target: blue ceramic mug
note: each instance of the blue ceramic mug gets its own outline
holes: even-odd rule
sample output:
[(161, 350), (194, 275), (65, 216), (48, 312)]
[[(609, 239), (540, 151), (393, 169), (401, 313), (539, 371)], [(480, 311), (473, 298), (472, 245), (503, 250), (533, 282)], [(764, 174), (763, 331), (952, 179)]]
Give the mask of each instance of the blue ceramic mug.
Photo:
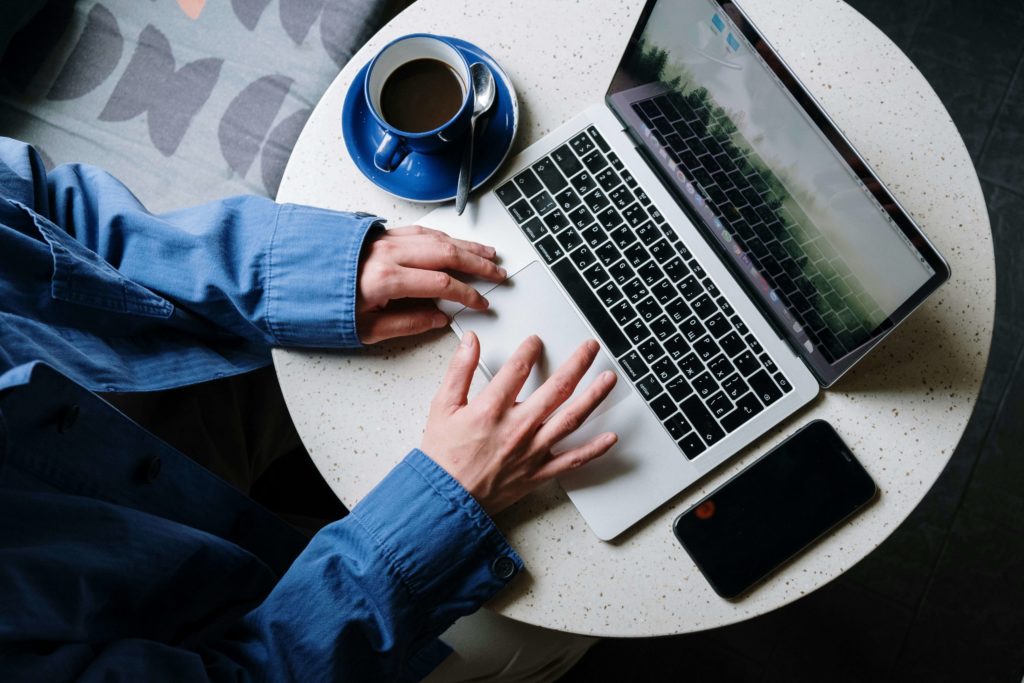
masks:
[[(460, 139), (468, 129), (473, 107), (473, 96), (469, 64), (460, 51), (443, 37), (430, 34), (411, 34), (397, 39), (385, 46), (370, 63), (364, 85), (364, 95), (371, 114), (384, 133), (374, 156), (374, 164), (381, 172), (390, 172), (396, 169), (410, 152), (433, 154), (441, 152)], [(434, 129), (421, 132), (412, 132), (398, 129), (386, 120), (382, 111), (382, 92), (389, 77), (402, 66), (417, 59), (433, 59), (443, 62), (458, 76), (462, 90), (462, 101), (457, 111), (444, 123)]]

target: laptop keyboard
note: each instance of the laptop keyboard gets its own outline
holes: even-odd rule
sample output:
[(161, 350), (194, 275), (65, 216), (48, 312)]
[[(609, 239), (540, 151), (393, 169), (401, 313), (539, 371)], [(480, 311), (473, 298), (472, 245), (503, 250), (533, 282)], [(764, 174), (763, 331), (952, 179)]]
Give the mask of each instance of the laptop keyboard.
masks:
[(592, 125), (496, 189), (495, 193), (674, 440), (687, 458), (695, 458), (793, 388), (645, 193)]
[(673, 164), (696, 182), (709, 203), (776, 294), (793, 314), (815, 346), (830, 363), (859, 347), (873, 332), (853, 309), (867, 311), (868, 319), (881, 320), (886, 317), (865, 291), (854, 293), (846, 282), (853, 274), (828, 240), (815, 229), (811, 221), (802, 221), (798, 227), (793, 215), (772, 188), (772, 182), (757, 169), (765, 167), (754, 154), (711, 134), (710, 128), (731, 125), (724, 115), (674, 92), (632, 103), (632, 108)]

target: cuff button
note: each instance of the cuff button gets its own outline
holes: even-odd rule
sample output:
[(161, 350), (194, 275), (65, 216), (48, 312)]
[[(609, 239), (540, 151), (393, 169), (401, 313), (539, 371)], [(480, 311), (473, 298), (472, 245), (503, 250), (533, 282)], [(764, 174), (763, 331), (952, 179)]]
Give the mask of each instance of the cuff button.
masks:
[(509, 556), (499, 556), (492, 564), (491, 568), (494, 575), (501, 580), (505, 580), (509, 579), (516, 574), (517, 570), (515, 562)]

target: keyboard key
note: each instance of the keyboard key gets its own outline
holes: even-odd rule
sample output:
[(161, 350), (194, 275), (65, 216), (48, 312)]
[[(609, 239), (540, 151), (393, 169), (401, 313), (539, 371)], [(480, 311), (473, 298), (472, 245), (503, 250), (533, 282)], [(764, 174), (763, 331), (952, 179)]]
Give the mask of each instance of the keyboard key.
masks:
[(584, 165), (591, 174), (596, 174), (608, 165), (608, 164), (603, 155), (599, 152), (595, 150), (583, 158)]
[(648, 372), (648, 368), (636, 351), (631, 351), (619, 359), (619, 363), (631, 380), (637, 380)]
[(555, 200), (560, 208), (564, 211), (568, 212), (578, 205), (580, 201), (579, 197), (572, 188), (567, 187), (563, 190), (555, 195)]
[(719, 441), (724, 435), (720, 427), (698, 397), (692, 397), (685, 400), (680, 407), (682, 411), (706, 445), (710, 446)]
[(681, 330), (686, 340), (692, 344), (694, 342), (705, 334), (705, 330), (696, 316), (691, 316), (680, 325)]
[(594, 126), (588, 126), (587, 131), (594, 142), (599, 149), (606, 153), (610, 151), (610, 147)]
[(649, 401), (656, 396), (662, 391), (662, 386), (651, 373), (635, 383), (638, 390), (645, 399)]
[(657, 262), (663, 266), (673, 259), (675, 251), (663, 237), (656, 243), (650, 247), (650, 252)]
[(635, 277), (635, 272), (629, 264), (624, 260), (620, 260), (609, 267), (609, 272), (618, 284), (622, 285)]
[(722, 418), (733, 409), (733, 405), (729, 400), (724, 393), (720, 391), (707, 399), (707, 406), (712, 415), (718, 418)]
[(690, 346), (680, 334), (675, 334), (664, 342), (665, 348), (673, 359), (678, 361), (684, 355), (690, 351)]
[(643, 322), (638, 318), (622, 327), (627, 337), (633, 344), (637, 345), (643, 342), (647, 337), (651, 336), (651, 332)]
[(704, 372), (693, 378), (691, 382), (698, 395), (702, 397), (706, 397), (717, 391), (719, 387), (709, 373)]
[(609, 197), (612, 202), (617, 208), (621, 209), (625, 208), (634, 201), (634, 197), (630, 190), (624, 186), (619, 186), (613, 191), (609, 193)]
[(560, 210), (556, 210), (544, 216), (542, 220), (549, 230), (550, 232), (555, 233), (559, 232), (570, 224), (566, 216)]
[[(607, 267), (610, 266), (620, 259), (620, 255), (618, 251), (610, 242), (606, 242), (598, 247), (595, 251), (596, 254), (601, 263)], [(629, 275), (633, 275), (631, 271)]]
[(610, 168), (607, 168), (602, 171), (595, 174), (595, 178), (599, 186), (606, 192), (610, 191), (620, 184), (620, 180), (617, 174)]
[(762, 365), (766, 370), (768, 372), (772, 374), (778, 372), (778, 368), (772, 359), (765, 353), (759, 356)]
[(635, 278), (623, 285), (623, 290), (629, 298), (632, 303), (637, 303), (647, 296), (649, 292), (640, 280)]
[(571, 224), (579, 230), (589, 226), (593, 221), (593, 217), (586, 207), (581, 205), (567, 214), (567, 216)]
[(664, 420), (676, 412), (676, 405), (667, 394), (662, 394), (649, 403), (660, 420)]
[(665, 386), (669, 394), (677, 403), (680, 402), (693, 393), (693, 390), (688, 381), (681, 374), (668, 381)]
[(595, 214), (599, 212), (609, 205), (610, 201), (600, 189), (595, 189), (584, 197), (584, 204)]
[(584, 277), (591, 288), (596, 290), (604, 284), (610, 281), (610, 277), (604, 267), (600, 264), (595, 264), (584, 272)]
[(677, 441), (677, 443), (688, 459), (693, 459), (706, 450), (706, 447), (694, 431)]
[(647, 222), (636, 228), (635, 233), (645, 245), (651, 245), (661, 237), (660, 232), (652, 223)]
[(691, 301), (704, 293), (704, 291), (695, 277), (691, 275), (683, 279), (680, 285), (680, 289), (687, 300), (687, 301)]
[[(662, 305), (666, 305), (671, 302), (681, 300), (675, 287), (666, 279), (663, 278), (652, 287), (652, 291), (658, 300)], [(654, 269), (660, 277), (660, 273), (655, 266)]]
[(608, 240), (607, 233), (598, 225), (594, 224), (581, 231), (581, 235), (585, 241), (592, 249), (596, 249), (600, 245)]
[(664, 349), (660, 346), (656, 340), (652, 338), (647, 340), (640, 344), (638, 348), (642, 357), (646, 362), (651, 363), (665, 355)]
[(522, 199), (508, 208), (514, 219), (520, 224), (524, 222), (535, 214), (534, 210), (528, 199)]
[(741, 375), (745, 377), (760, 369), (760, 365), (750, 351), (744, 351), (734, 359), (734, 362)]
[(556, 235), (556, 239), (564, 251), (567, 253), (575, 249), (583, 244), (582, 238), (577, 231), (571, 228), (568, 228)]
[(716, 310), (715, 306), (710, 297), (706, 294), (702, 294), (690, 304), (694, 313), (703, 320), (709, 318)]
[(623, 250), (624, 255), (634, 268), (638, 268), (651, 258), (647, 251), (639, 244), (635, 244)]
[(629, 187), (633, 188), (637, 187), (638, 184), (635, 179), (629, 171), (623, 170), (620, 175)]
[(578, 156), (582, 157), (594, 149), (595, 145), (585, 131), (581, 133), (571, 139), (570, 144)]
[(506, 207), (509, 206), (516, 201), (522, 196), (518, 188), (513, 180), (510, 180), (495, 190), (495, 193), (499, 199)]
[(637, 274), (644, 282), (649, 287), (653, 287), (658, 281), (664, 279), (656, 264), (650, 261), (637, 268)]
[(707, 361), (719, 353), (719, 348), (710, 335), (705, 335), (693, 343), (693, 349), (702, 360)]
[(721, 312), (717, 312), (705, 321), (705, 325), (710, 334), (717, 339), (718, 338), (723, 336), (732, 329), (731, 327)]
[(679, 370), (673, 362), (669, 358), (665, 357), (652, 364), (652, 370), (657, 378), (664, 383), (680, 374)]
[(629, 347), (629, 343), (619, 328), (588, 287), (583, 278), (567, 260), (563, 259), (556, 262), (552, 267), (552, 271), (564, 287), (583, 315), (591, 325), (612, 354), (617, 357), (627, 351)]
[(632, 306), (626, 300), (620, 302), (611, 308), (611, 313), (620, 326), (625, 326), (638, 316)]
[(582, 271), (596, 263), (596, 258), (590, 248), (585, 243), (569, 255), (571, 260), (578, 270)]
[(725, 392), (731, 399), (735, 400), (749, 391), (749, 387), (739, 375), (735, 374), (722, 382), (722, 387)]
[(677, 441), (687, 434), (692, 429), (689, 423), (681, 413), (677, 412), (664, 421), (665, 428), (673, 439)]
[(770, 405), (781, 397), (782, 393), (765, 371), (762, 370), (750, 376), (748, 380), (752, 389), (759, 399), (766, 405)]
[(604, 285), (596, 290), (597, 296), (606, 307), (610, 308), (620, 301), (624, 298), (621, 292), (613, 283), (609, 281)]
[(533, 197), (530, 202), (536, 212), (541, 215), (545, 214), (556, 206), (554, 199), (546, 192), (542, 191)]
[(548, 234), (548, 232), (542, 220), (537, 217), (533, 217), (521, 226), (524, 233), (531, 241), (535, 241)]
[(731, 358), (747, 348), (736, 332), (733, 331), (726, 335), (720, 340), (720, 344), (725, 354)]
[(666, 316), (662, 315), (652, 322), (649, 326), (656, 337), (660, 340), (665, 340), (676, 333), (676, 329), (669, 318)]
[(604, 210), (597, 214), (597, 220), (602, 225), (606, 232), (610, 232), (615, 228), (621, 225), (622, 223), (621, 219), (616, 211), (611, 207), (604, 208)]
[(665, 306), (667, 312), (676, 324), (680, 323), (691, 315), (690, 309), (682, 298), (677, 296), (677, 297)]
[(636, 307), (642, 319), (646, 322), (651, 322), (662, 313), (661, 308), (652, 296), (648, 296), (639, 302)]
[(732, 412), (722, 418), (722, 424), (729, 432), (733, 431), (760, 412), (762, 407), (758, 400), (751, 394), (746, 394), (737, 402), (736, 407)]
[(550, 193), (554, 194), (560, 191), (566, 187), (568, 183), (567, 181), (550, 158), (545, 158), (535, 163), (532, 167), (533, 170)]
[(717, 380), (721, 381), (733, 373), (734, 370), (732, 365), (726, 357), (719, 355), (718, 357), (708, 363), (708, 369)]
[(612, 230), (610, 234), (612, 240), (623, 250), (637, 243), (638, 239), (631, 229), (623, 225)]
[(551, 264), (563, 256), (564, 252), (552, 236), (549, 235), (536, 242), (535, 247), (547, 263)]
[(567, 145), (563, 145), (551, 153), (551, 157), (562, 172), (567, 177), (573, 176), (583, 168), (581, 163), (578, 158), (574, 155)]
[(687, 353), (678, 363), (681, 370), (688, 379), (692, 379), (701, 373), (704, 369), (703, 365), (695, 353)]
[(588, 193), (596, 187), (596, 184), (593, 178), (587, 171), (580, 173), (569, 180), (572, 185), (580, 195), (584, 195)]
[(773, 377), (777, 385), (782, 389), (784, 393), (789, 393), (792, 389), (792, 384), (780, 373), (776, 373)]
[(664, 265), (665, 272), (672, 281), (678, 283), (686, 277), (690, 270), (685, 265), (679, 257), (673, 258)]
[(622, 214), (624, 219), (632, 226), (635, 227), (646, 221), (648, 217), (645, 211), (638, 203), (635, 203), (624, 210)]
[(516, 175), (513, 179), (520, 191), (527, 197), (531, 197), (542, 189), (541, 184), (537, 177), (532, 170), (527, 169)]

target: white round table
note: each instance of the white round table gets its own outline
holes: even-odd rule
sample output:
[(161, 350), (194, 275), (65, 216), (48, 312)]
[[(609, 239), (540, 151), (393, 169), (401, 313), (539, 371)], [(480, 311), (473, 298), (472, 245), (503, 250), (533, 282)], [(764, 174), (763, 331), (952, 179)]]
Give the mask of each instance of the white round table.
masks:
[[(596, 539), (558, 486), (549, 485), (499, 516), (497, 522), (524, 559), (528, 570), (488, 605), (508, 617), (546, 627), (601, 636), (657, 636), (714, 628), (768, 612), (819, 588), (865, 557), (896, 529), (931, 487), (950, 458), (971, 413), (985, 369), (993, 326), (995, 275), (988, 215), (972, 162), (947, 112), (921, 74), (877, 28), (844, 3), (803, 0), (745, 0), (747, 12), (917, 220), (951, 265), (952, 279), (868, 358), (811, 406), (609, 544)], [(643, 3), (614, 0), (579, 2), (543, 0), (420, 0), (390, 22), (355, 55), (324, 94), (297, 142), (277, 199), (343, 210), (361, 210), (388, 217), (391, 227), (415, 222), (431, 208), (398, 200), (377, 189), (358, 172), (346, 154), (339, 121), (344, 96), (354, 74), (387, 42), (406, 33), (429, 32), (458, 36), (482, 46), (503, 65), (517, 88), (522, 109), (516, 152), (590, 104), (601, 100)], [(882, 489), (879, 500), (738, 603), (723, 600), (714, 593), (672, 535), (671, 522), (679, 512), (801, 425), (817, 417), (834, 424)], [(274, 351), (274, 362), (294, 423), (317, 466), (342, 502), (353, 506), (419, 439), (429, 403), (457, 340), (448, 332), (358, 352)]]

